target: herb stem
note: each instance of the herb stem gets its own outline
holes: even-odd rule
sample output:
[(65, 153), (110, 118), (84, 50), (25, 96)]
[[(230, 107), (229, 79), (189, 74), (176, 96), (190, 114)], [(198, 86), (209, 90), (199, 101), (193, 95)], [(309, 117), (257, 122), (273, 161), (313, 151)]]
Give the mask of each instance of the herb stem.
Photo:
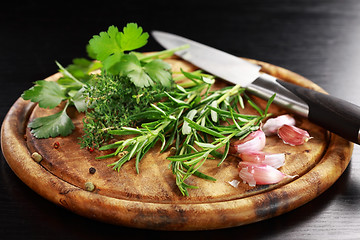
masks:
[[(173, 74), (181, 74), (181, 75), (174, 77), (173, 78), (173, 79), (175, 82), (186, 79), (186, 76), (185, 76), (179, 72), (177, 73), (174, 72)], [(196, 70), (190, 73), (193, 73), (191, 74), (198, 75), (202, 73), (202, 71), (200, 70)]]
[(175, 52), (189, 48), (191, 46), (188, 44), (187, 44), (171, 49), (169, 49), (154, 53), (142, 56), (143, 57), (139, 57), (140, 62), (141, 61), (144, 61), (155, 58), (162, 58), (162, 56), (168, 57), (170, 55), (174, 54)]
[(84, 86), (86, 86), (86, 84), (84, 84), (84, 83), (80, 81), (71, 74), (67, 69), (62, 66), (59, 62), (55, 61), (55, 62), (60, 69), (61, 70), (63, 71), (63, 74), (70, 78), (78, 84), (83, 87)]
[(228, 97), (232, 95), (236, 94), (241, 87), (241, 85), (237, 84), (239, 85), (236, 85), (228, 91), (222, 96), (217, 100), (217, 104), (219, 104), (223, 101)]

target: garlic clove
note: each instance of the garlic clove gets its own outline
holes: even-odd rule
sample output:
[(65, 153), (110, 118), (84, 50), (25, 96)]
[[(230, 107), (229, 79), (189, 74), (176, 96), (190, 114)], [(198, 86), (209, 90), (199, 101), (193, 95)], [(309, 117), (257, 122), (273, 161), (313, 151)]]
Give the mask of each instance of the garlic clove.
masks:
[(269, 165), (277, 169), (281, 167), (285, 164), (285, 154), (283, 153), (277, 153), (275, 154), (265, 154), (265, 158), (263, 162), (263, 164)]
[(278, 168), (284, 165), (285, 161), (285, 154), (283, 153), (275, 154), (262, 152), (260, 151), (253, 151), (249, 152), (243, 152), (238, 155), (238, 157), (242, 159), (242, 161), (269, 165), (277, 169)]
[(293, 178), (293, 176), (286, 175), (275, 168), (265, 164), (259, 164), (247, 162), (240, 162), (239, 165), (240, 170), (239, 172), (239, 176), (244, 182), (249, 184), (249, 186), (251, 186), (273, 184), (277, 183), (287, 178)]
[(256, 151), (261, 151), (265, 146), (266, 141), (266, 137), (263, 131), (262, 130), (258, 130), (251, 133), (245, 138), (241, 140), (236, 141), (231, 144), (231, 148), (230, 152), (234, 154), (238, 153)]
[(253, 173), (249, 172), (251, 171), (248, 167), (245, 167), (241, 168), (239, 172), (239, 176), (243, 181), (243, 182), (248, 184), (248, 185), (252, 187), (256, 186), (256, 181), (254, 176)]
[(278, 129), (278, 136), (282, 139), (285, 144), (288, 144), (294, 146), (301, 145), (307, 142), (311, 138), (308, 132), (307, 131), (302, 129), (295, 126), (288, 125), (284, 124), (281, 128)]
[(248, 152), (243, 152), (238, 155), (238, 157), (242, 159), (242, 161), (246, 162), (261, 163), (265, 160), (265, 153), (260, 151), (246, 151)]
[(286, 124), (289, 125), (295, 125), (295, 119), (291, 116), (288, 114), (284, 114), (286, 115), (281, 115), (277, 117), (268, 119), (262, 127), (262, 129), (264, 132), (266, 136), (268, 136), (275, 135), (280, 127), (281, 127)]

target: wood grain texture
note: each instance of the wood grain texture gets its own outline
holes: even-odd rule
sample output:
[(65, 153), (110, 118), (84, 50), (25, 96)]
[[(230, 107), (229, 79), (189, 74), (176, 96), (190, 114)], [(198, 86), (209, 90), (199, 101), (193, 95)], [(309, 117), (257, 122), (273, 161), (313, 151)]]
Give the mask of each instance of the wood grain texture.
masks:
[[(31, 188), (45, 198), (78, 214), (103, 221), (132, 227), (167, 230), (190, 230), (223, 228), (247, 224), (279, 215), (294, 209), (315, 198), (333, 184), (346, 168), (351, 156), (353, 145), (336, 135), (329, 135), (325, 130), (301, 118), (297, 118), (297, 125), (309, 131), (313, 139), (298, 148), (285, 145), (276, 137), (268, 138), (266, 148), (270, 152), (286, 152), (286, 165), (281, 169), (284, 173), (300, 176), (274, 185), (251, 188), (242, 183), (236, 189), (227, 182), (236, 179), (240, 180), (237, 175), (237, 167), (238, 159), (231, 157), (218, 168), (216, 161), (207, 161), (202, 171), (218, 179), (215, 183), (192, 178), (189, 183), (200, 187), (190, 192), (190, 197), (182, 197), (177, 189), (171, 172), (168, 168), (167, 153), (160, 155), (156, 149), (143, 159), (140, 166), (140, 175), (136, 174), (132, 162), (125, 164), (118, 174), (106, 165), (115, 159), (95, 160), (99, 152), (91, 153), (85, 149), (79, 149), (77, 139), (81, 134), (81, 114), (69, 113), (75, 120), (75, 133), (70, 136), (47, 139), (34, 139), (25, 127), (28, 119), (49, 114), (49, 110), (43, 110), (31, 103), (18, 99), (7, 115), (2, 127), (2, 146), (4, 155), (14, 172)], [(308, 80), (288, 70), (255, 60), (249, 60), (262, 65), (264, 71), (284, 80), (320, 91), (324, 91)], [(195, 66), (177, 59), (169, 59), (175, 71), (181, 67), (187, 70), (193, 70)], [(30, 156), (35, 150), (45, 158), (40, 164), (33, 161)], [(89, 181), (93, 182), (96, 187), (94, 192), (84, 191), (84, 184)], [(281, 115), (285, 111), (272, 105), (270, 112)], [(89, 174), (89, 167), (97, 169), (95, 174)], [(61, 146), (57, 149), (52, 148), (56, 140)], [(218, 80), (217, 87), (223, 87), (225, 83)], [(261, 105), (266, 104), (261, 99), (254, 99)], [(56, 79), (60, 75), (54, 75), (49, 80)], [(27, 137), (25, 142), (24, 133)]]

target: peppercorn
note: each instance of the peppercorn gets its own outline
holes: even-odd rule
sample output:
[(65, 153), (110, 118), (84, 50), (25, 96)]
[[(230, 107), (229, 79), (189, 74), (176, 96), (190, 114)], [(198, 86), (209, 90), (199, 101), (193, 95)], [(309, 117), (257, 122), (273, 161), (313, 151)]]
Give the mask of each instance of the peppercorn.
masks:
[(85, 185), (85, 190), (90, 192), (94, 191), (95, 187), (95, 185), (91, 182), (86, 182)]
[(89, 151), (91, 154), (94, 150), (94, 148), (90, 147), (89, 150)]
[(56, 143), (55, 141), (53, 145), (54, 149), (58, 149), (60, 146), (60, 144), (57, 140)]
[(42, 156), (37, 152), (33, 152), (31, 156), (34, 161), (38, 162), (38, 163), (42, 161)]
[(97, 171), (96, 170), (94, 167), (90, 167), (89, 169), (89, 173), (92, 174), (93, 174)]

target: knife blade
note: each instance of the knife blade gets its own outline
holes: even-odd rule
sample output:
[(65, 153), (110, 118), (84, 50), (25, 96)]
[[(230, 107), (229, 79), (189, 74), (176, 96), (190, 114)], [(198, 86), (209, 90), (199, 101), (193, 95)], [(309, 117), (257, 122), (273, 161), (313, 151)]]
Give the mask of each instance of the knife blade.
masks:
[(190, 47), (179, 51), (174, 54), (204, 70), (222, 79), (234, 84), (239, 84), (253, 94), (265, 99), (269, 99), (275, 92), (277, 94), (273, 102), (301, 116), (306, 117), (311, 121), (340, 136), (348, 140), (358, 144), (360, 143), (360, 107), (344, 100), (290, 83), (278, 79), (265, 73), (260, 73), (262, 67), (225, 52), (180, 36), (174, 34), (158, 31), (152, 31), (152, 35), (156, 41), (166, 49), (171, 49), (187, 43)]

